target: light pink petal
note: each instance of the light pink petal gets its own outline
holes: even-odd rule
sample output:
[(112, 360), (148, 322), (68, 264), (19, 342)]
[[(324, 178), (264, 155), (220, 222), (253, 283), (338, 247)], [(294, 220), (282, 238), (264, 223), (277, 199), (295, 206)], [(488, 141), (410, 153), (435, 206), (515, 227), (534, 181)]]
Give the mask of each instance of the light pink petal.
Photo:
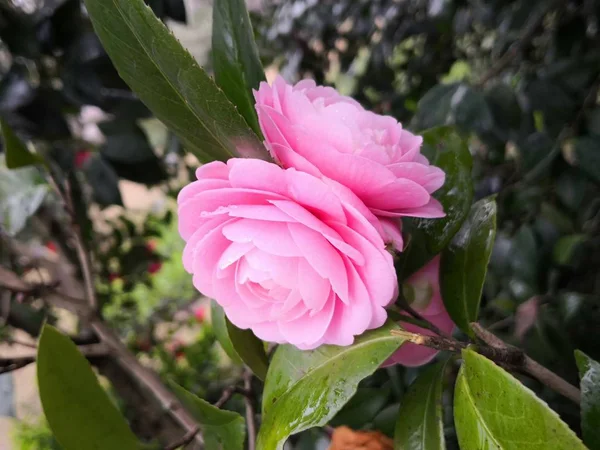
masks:
[(382, 218), (380, 221), (384, 232), (383, 237), (385, 242), (393, 245), (395, 249), (399, 251), (403, 251), (403, 237), (401, 231), (401, 221), (391, 218)]
[(343, 302), (349, 303), (348, 292), (348, 282), (343, 260), (336, 249), (320, 234), (299, 224), (288, 224), (288, 228), (294, 241), (308, 263), (320, 276), (329, 280), (333, 289)]
[(311, 317), (308, 312), (295, 320), (279, 323), (279, 329), (286, 340), (297, 347), (302, 350), (307, 350), (315, 348), (320, 340), (324, 335), (330, 325), (333, 315), (335, 304), (332, 295), (330, 299), (319, 313)]
[(360, 265), (364, 264), (364, 258), (358, 251), (344, 242), (336, 231), (318, 219), (311, 213), (301, 206), (296, 203), (289, 201), (272, 201), (271, 203), (289, 216), (293, 218), (298, 222), (320, 233), (335, 247), (343, 253), (353, 259), (356, 263)]
[(202, 192), (207, 191), (231, 187), (230, 181), (221, 179), (200, 179), (202, 180), (195, 181), (184, 187), (180, 192), (177, 198), (178, 203), (181, 204), (199, 194)]
[(323, 308), (329, 297), (331, 289), (331, 283), (325, 278), (320, 276), (303, 258), (298, 261), (298, 289), (301, 297), (306, 308), (310, 309), (312, 314), (319, 311)]
[(250, 189), (285, 195), (286, 191), (285, 172), (280, 167), (275, 164), (255, 159), (250, 159), (232, 158), (226, 163), (230, 168), (229, 179), (231, 183), (232, 187)]
[(434, 192), (444, 184), (445, 177), (445, 173), (440, 169), (438, 167), (411, 162), (402, 162), (387, 166), (390, 171), (398, 178), (405, 178), (413, 181), (421, 185), (430, 193)]
[(256, 247), (270, 254), (289, 257), (294, 256), (301, 256), (305, 253), (299, 249), (284, 223), (262, 221), (250, 219), (241, 219), (228, 225), (223, 228), (223, 233), (229, 240), (242, 243), (249, 242), (253, 242)]
[(218, 268), (222, 270), (233, 264), (246, 254), (251, 250), (255, 248), (254, 244), (250, 242), (244, 243), (232, 242), (229, 246), (223, 253), (220, 258), (218, 262)]
[(279, 330), (278, 324), (275, 322), (260, 322), (252, 325), (252, 330), (256, 336), (260, 339), (264, 341), (278, 343), (280, 344), (285, 343), (285, 339)]
[[(208, 233), (216, 228), (222, 229), (221, 225), (227, 223), (234, 221), (236, 219), (232, 219), (227, 216), (217, 216), (201, 221), (198, 227), (189, 227), (194, 233), (187, 239), (187, 243), (183, 252), (183, 264), (186, 271), (192, 274), (192, 270), (195, 249), (198, 243), (201, 242)], [(181, 229), (183, 221), (181, 217), (186, 215), (180, 213), (180, 221), (179, 225)]]
[(196, 170), (195, 175), (198, 180), (205, 179), (216, 179), (227, 180), (228, 178), (229, 170), (226, 164), (220, 161), (215, 161), (199, 166)]
[(384, 210), (390, 210), (390, 211), (421, 207), (427, 204), (431, 198), (429, 193), (419, 184), (407, 179), (397, 179), (392, 182), (384, 185), (380, 185), (371, 191), (365, 201), (369, 207)]
[(273, 222), (296, 222), (293, 218), (286, 214), (276, 207), (269, 205), (233, 205), (229, 207), (229, 216), (252, 219), (256, 219)]

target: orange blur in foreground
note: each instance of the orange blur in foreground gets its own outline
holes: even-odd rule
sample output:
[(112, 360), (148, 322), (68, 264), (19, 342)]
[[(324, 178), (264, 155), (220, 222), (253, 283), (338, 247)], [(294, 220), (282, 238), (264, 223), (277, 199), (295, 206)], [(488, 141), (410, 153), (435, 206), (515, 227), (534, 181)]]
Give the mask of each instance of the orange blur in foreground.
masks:
[(393, 442), (390, 438), (378, 431), (355, 431), (342, 425), (334, 430), (331, 443), (329, 450), (393, 450)]

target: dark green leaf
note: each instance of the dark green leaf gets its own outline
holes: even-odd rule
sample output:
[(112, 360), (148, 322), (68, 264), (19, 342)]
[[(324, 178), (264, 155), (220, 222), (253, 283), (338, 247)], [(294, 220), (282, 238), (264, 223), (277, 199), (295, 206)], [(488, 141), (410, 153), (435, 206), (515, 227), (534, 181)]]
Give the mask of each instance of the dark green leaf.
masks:
[(442, 450), (446, 449), (443, 430), (442, 411), (442, 398), (444, 375), (447, 361), (443, 361), (427, 368), (423, 371), (411, 386), (406, 396), (403, 400), (397, 420), (394, 439), (395, 448), (406, 450)]
[(4, 157), (0, 154), (0, 224), (9, 235), (13, 236), (23, 229), (29, 217), (33, 215), (41, 205), (45, 198), (48, 191), (48, 188), (43, 179), (36, 168), (32, 167), (25, 167), (18, 169), (8, 170), (4, 164)]
[(353, 429), (358, 429), (362, 428), (368, 423), (373, 420), (379, 411), (385, 406), (391, 392), (390, 388), (378, 387), (376, 388), (359, 388), (357, 392), (330, 422), (331, 426), (335, 427), (343, 425), (347, 426)]
[(389, 405), (379, 412), (372, 422), (373, 428), (393, 438), (397, 418), (399, 411), (400, 407), (400, 403), (394, 403)]
[(65, 450), (94, 449), (92, 450), (139, 449), (140, 444), (117, 408), (111, 401), (100, 385), (90, 365), (71, 340), (52, 327), (46, 324), (43, 329), (39, 342), (37, 360), (37, 371), (40, 396), (45, 416), (54, 435)]
[(441, 292), (446, 309), (455, 323), (465, 332), (471, 334), (470, 323), (477, 319), (483, 286), (494, 242), (496, 227), (496, 204), (494, 199), (486, 198), (475, 203), (462, 227), (442, 254), (440, 268), (440, 280)]
[(600, 137), (596, 136), (586, 136), (577, 139), (574, 144), (575, 148), (575, 153), (578, 165), (581, 169), (590, 175), (596, 182), (600, 183)]
[(241, 115), (257, 134), (261, 135), (254, 104), (252, 89), (258, 89), (260, 82), (266, 80), (259, 57), (250, 20), (244, 0), (220, 0), (214, 3), (213, 8), (212, 55), (216, 82), (222, 89), (232, 103), (236, 105)]
[(169, 386), (183, 403), (186, 408), (198, 422), (200, 426), (204, 440), (206, 450), (243, 450), (246, 432), (244, 418), (237, 413), (232, 411), (222, 410), (189, 392), (175, 383), (171, 382)]
[(583, 437), (585, 444), (591, 449), (596, 449), (600, 448), (600, 364), (579, 350), (575, 350), (575, 356), (580, 375), (581, 395), (581, 410)]
[(423, 132), (424, 144), (424, 152), (429, 158), (431, 163), (443, 169), (446, 174), (446, 184), (433, 195), (443, 204), (446, 217), (439, 219), (411, 219), (405, 221), (405, 230), (411, 234), (406, 250), (399, 255), (400, 262), (398, 266), (401, 279), (405, 279), (443, 250), (462, 225), (469, 212), (473, 196), (473, 186), (471, 177), (472, 159), (465, 141), (450, 127), (441, 127)]
[(5, 120), (0, 119), (0, 124), (2, 132), (4, 145), (6, 167), (13, 169), (36, 164), (43, 162), (43, 159), (37, 154), (32, 153), (20, 139), (16, 135)]
[(226, 317), (223, 309), (215, 301), (211, 301), (211, 317), (215, 333), (219, 342), (229, 357), (235, 362), (239, 364), (244, 363), (252, 370), (257, 377), (264, 381), (266, 376), (269, 363), (265, 350), (263, 342), (254, 335), (251, 330), (242, 330), (234, 326)]
[(418, 109), (414, 119), (416, 129), (422, 130), (443, 125), (456, 125), (463, 130), (481, 132), (490, 130), (493, 125), (493, 116), (483, 96), (464, 83), (453, 83), (455, 84), (439, 85), (435, 86), (424, 95), (419, 102)]
[(582, 450), (586, 447), (551, 408), (515, 378), (489, 360), (468, 349), (463, 351), (464, 362), (456, 381), (454, 403), (454, 419), (460, 447), (466, 449), (545, 450), (549, 449), (564, 450)]
[(106, 206), (115, 204), (119, 206), (123, 204), (119, 188), (119, 179), (116, 173), (112, 167), (98, 155), (92, 155), (86, 163), (83, 168), (86, 178), (93, 191), (95, 201), (102, 206)]
[(225, 160), (233, 156), (264, 156), (266, 152), (258, 139), (223, 93), (164, 25), (141, 0), (86, 0), (85, 3), (95, 29), (112, 61), (123, 79), (157, 117), (180, 136), (186, 147), (202, 160)]
[(572, 234), (560, 238), (553, 248), (553, 258), (555, 263), (566, 266), (571, 265), (579, 247), (586, 242), (587, 238), (586, 234)]
[(325, 425), (346, 403), (354, 394), (360, 381), (375, 371), (403, 342), (402, 338), (391, 335), (390, 331), (398, 328), (394, 323), (389, 322), (381, 328), (367, 332), (356, 339), (352, 346), (342, 347), (325, 345), (311, 351), (302, 351), (290, 345), (280, 345), (276, 351), (269, 367), (263, 395), (263, 421), (258, 437), (257, 450), (281, 450), (286, 439), (291, 435), (312, 427)]

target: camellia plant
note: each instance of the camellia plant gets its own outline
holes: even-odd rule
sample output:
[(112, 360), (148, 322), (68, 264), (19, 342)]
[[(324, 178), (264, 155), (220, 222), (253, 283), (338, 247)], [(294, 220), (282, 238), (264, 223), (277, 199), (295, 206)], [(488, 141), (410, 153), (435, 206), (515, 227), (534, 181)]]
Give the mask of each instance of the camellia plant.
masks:
[[(332, 449), (363, 448), (341, 443), (346, 437), (376, 441), (382, 449), (445, 449), (445, 406), (449, 406), (460, 449), (579, 449), (600, 447), (600, 365), (579, 351), (575, 354), (581, 373), (581, 390), (531, 359), (523, 350), (506, 344), (479, 323), (479, 306), (496, 232), (496, 205), (493, 196), (473, 202), (471, 155), (463, 137), (447, 126), (411, 132), (391, 117), (368, 112), (357, 101), (307, 79), (290, 85), (282, 78), (266, 84), (244, 0), (215, 0), (212, 44), (214, 79), (209, 77), (142, 0), (84, 0), (94, 28), (123, 80), (200, 162), (195, 179), (178, 194), (178, 227), (185, 244), (182, 261), (199, 292), (212, 299), (211, 319), (219, 342), (233, 362), (245, 365), (242, 386), (233, 386), (214, 405), (173, 383), (167, 386), (123, 349), (112, 329), (96, 315), (96, 294), (85, 243), (75, 228), (72, 242), (79, 255), (88, 305), (75, 308), (97, 337), (147, 387), (181, 430), (180, 439), (171, 443), (141, 442), (104, 392), (85, 359), (71, 340), (47, 324), (41, 335), (37, 356), (40, 393), (47, 422), (63, 450), (100, 449), (183, 448), (281, 450), (290, 436), (318, 426), (332, 437)], [(380, 368), (398, 365), (423, 368), (402, 398), (396, 415), (393, 442), (376, 431), (356, 433), (329, 425), (357, 392), (358, 384)], [(583, 441), (547, 404), (521, 382), (522, 376), (535, 379), (581, 407)], [(21, 143), (7, 126), (3, 127), (8, 168), (46, 163), (42, 157)], [(236, 392), (244, 395), (246, 417), (221, 407)], [(60, 182), (54, 182), (68, 213), (72, 212), (68, 189)], [(261, 384), (262, 399), (250, 398), (256, 384)]]

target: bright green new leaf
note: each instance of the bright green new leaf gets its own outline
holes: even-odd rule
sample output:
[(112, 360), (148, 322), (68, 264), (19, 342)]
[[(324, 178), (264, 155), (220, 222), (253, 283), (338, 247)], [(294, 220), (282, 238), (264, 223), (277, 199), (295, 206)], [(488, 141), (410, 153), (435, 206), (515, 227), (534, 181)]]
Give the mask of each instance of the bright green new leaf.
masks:
[(405, 279), (443, 250), (458, 231), (469, 213), (473, 196), (473, 185), (471, 177), (472, 158), (466, 143), (452, 127), (439, 127), (423, 132), (424, 146), (423, 151), (433, 165), (440, 167), (446, 174), (445, 184), (434, 195), (443, 205), (446, 216), (439, 219), (410, 219), (405, 221), (405, 229), (411, 235), (406, 250), (399, 255), (400, 261), (398, 268), (401, 279)]
[(4, 155), (0, 155), (0, 225), (10, 236), (14, 236), (25, 227), (28, 218), (34, 214), (42, 204), (48, 192), (48, 187), (37, 168), (33, 167), (25, 167), (9, 170), (4, 163)]
[(600, 364), (579, 350), (575, 350), (575, 356), (580, 375), (581, 395), (581, 418), (584, 443), (591, 449), (600, 449)]
[(397, 419), (394, 438), (395, 448), (406, 450), (442, 450), (446, 449), (443, 430), (442, 411), (442, 397), (444, 376), (447, 360), (426, 368), (411, 386), (401, 405), (400, 412)]
[(181, 138), (186, 148), (202, 160), (226, 160), (233, 156), (244, 156), (267, 157), (266, 152), (256, 135), (248, 126), (229, 100), (165, 26), (141, 0), (85, 0), (86, 7), (98, 36), (122, 78), (157, 117)]
[(212, 55), (216, 82), (222, 89), (232, 103), (237, 106), (239, 111), (246, 121), (258, 135), (261, 135), (254, 104), (252, 89), (258, 89), (260, 82), (265, 80), (265, 75), (260, 61), (257, 47), (255, 43), (253, 30), (244, 0), (220, 0), (214, 3), (213, 10)]
[(141, 445), (116, 407), (100, 385), (89, 363), (70, 339), (51, 326), (45, 324), (40, 338), (37, 357), (37, 376), (42, 406), (50, 428), (64, 450), (80, 450), (84, 449), (97, 450), (133, 450), (140, 449)]
[(253, 372), (257, 377), (264, 381), (267, 373), (268, 364), (269, 365), (263, 342), (254, 335), (251, 330), (242, 330), (234, 326), (226, 317), (223, 309), (215, 301), (211, 301), (211, 315), (213, 327), (217, 338), (224, 350), (231, 359), (238, 364), (245, 363)]
[(582, 450), (586, 448), (575, 434), (548, 405), (511, 375), (484, 357), (467, 348), (462, 354), (464, 361), (456, 382), (454, 404), (454, 419), (460, 447), (464, 450), (479, 449), (526, 450)]
[(494, 241), (496, 230), (496, 204), (494, 199), (488, 198), (479, 201), (472, 205), (470, 212), (458, 233), (454, 237), (442, 254), (440, 268), (440, 280), (441, 292), (446, 309), (455, 323), (465, 332), (471, 334), (470, 323), (477, 320), (481, 296)]
[(175, 383), (168, 384), (190, 413), (199, 422), (206, 450), (243, 450), (245, 437), (246, 433), (245, 422), (242, 416), (235, 412), (226, 410), (222, 410), (189, 392)]
[(25, 144), (22, 142), (10, 127), (4, 120), (0, 119), (0, 125), (2, 132), (4, 143), (6, 168), (13, 169), (36, 164), (44, 162), (40, 156), (29, 151)]
[(381, 328), (367, 332), (357, 338), (352, 346), (344, 347), (325, 345), (311, 351), (302, 351), (290, 345), (280, 345), (276, 351), (269, 367), (263, 395), (263, 421), (258, 435), (257, 450), (280, 450), (289, 436), (312, 427), (325, 425), (348, 401), (356, 392), (358, 383), (373, 372), (403, 343), (403, 339), (392, 335), (390, 331), (399, 327), (389, 321)]

